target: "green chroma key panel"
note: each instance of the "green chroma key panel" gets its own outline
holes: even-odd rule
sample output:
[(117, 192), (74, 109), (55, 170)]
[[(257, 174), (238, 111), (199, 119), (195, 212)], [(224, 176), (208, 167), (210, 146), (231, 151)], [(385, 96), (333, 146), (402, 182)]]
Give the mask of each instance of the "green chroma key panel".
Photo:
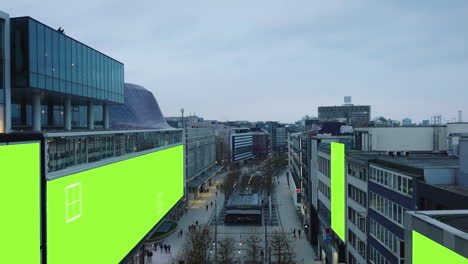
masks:
[(438, 263), (457, 264), (468, 264), (468, 259), (441, 245), (440, 244), (413, 230), (412, 233), (412, 264), (434, 264)]
[(47, 182), (47, 252), (48, 264), (79, 264), (88, 263), (111, 264), (119, 263), (183, 196), (183, 146), (181, 145), (97, 168), (56, 179)]
[(344, 144), (331, 142), (331, 191), (331, 226), (333, 230), (338, 236), (342, 240), (346, 243), (345, 236), (345, 220), (346, 222), (345, 213), (345, 203), (346, 199), (345, 192), (345, 149)]
[(40, 149), (40, 143), (16, 143), (12, 145), (0, 145), (0, 252), (0, 263), (18, 263), (39, 264), (41, 256), (40, 249)]

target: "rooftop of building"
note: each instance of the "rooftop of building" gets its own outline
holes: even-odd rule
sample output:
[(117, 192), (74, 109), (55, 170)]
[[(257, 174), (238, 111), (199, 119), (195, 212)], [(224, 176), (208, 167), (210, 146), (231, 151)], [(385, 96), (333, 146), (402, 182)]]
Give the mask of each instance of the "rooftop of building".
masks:
[(449, 156), (445, 154), (431, 153), (410, 153), (406, 156), (394, 156), (382, 155), (378, 157), (378, 160), (384, 161), (388, 163), (393, 163), (407, 166), (421, 169), (430, 168), (457, 168), (459, 165), (459, 161), (457, 157), (453, 156)]
[[(118, 60), (107, 55), (102, 52), (99, 51), (77, 40), (69, 35), (65, 34), (63, 34), (65, 37), (77, 42), (89, 48), (94, 51), (103, 55), (108, 58), (120, 63), (123, 64), (123, 63)], [(11, 17), (10, 19), (12, 22), (16, 20), (27, 19), (34, 21), (54, 31), (59, 31), (56, 29), (52, 28), (52, 27), (41, 22), (31, 17), (27, 16), (21, 16), (19, 17)]]
[(227, 207), (234, 208), (252, 207), (261, 206), (261, 199), (260, 194), (256, 193), (252, 193), (254, 194), (239, 194), (235, 195), (231, 198), (227, 204)]
[(461, 195), (468, 196), (468, 189), (464, 188), (461, 186), (454, 184), (437, 184), (436, 186)]
[(408, 212), (409, 214), (422, 220), (432, 224), (442, 229), (451, 231), (464, 239), (468, 239), (468, 210), (436, 210), (434, 211), (426, 211)]

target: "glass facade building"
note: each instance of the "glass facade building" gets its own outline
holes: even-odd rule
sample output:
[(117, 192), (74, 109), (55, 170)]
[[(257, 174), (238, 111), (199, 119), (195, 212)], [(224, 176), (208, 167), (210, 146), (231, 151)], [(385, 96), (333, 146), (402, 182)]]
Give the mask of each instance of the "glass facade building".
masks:
[(64, 34), (28, 17), (11, 18), (12, 61), (12, 88), (32, 88), (106, 102), (111, 103), (123, 103), (124, 99), (123, 87), (124, 79), (124, 69), (122, 63), (103, 54), (83, 44)]

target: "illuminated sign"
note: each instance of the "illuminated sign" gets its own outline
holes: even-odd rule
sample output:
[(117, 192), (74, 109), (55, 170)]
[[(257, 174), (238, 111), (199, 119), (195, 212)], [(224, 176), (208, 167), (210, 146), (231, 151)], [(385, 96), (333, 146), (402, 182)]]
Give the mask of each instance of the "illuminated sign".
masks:
[[(111, 264), (119, 263), (167, 213), (183, 196), (184, 181), (183, 176), (183, 146), (177, 146), (104, 166), (48, 181), (47, 186), (47, 252), (48, 264), (77, 264), (88, 263)], [(22, 243), (14, 243), (14, 247), (23, 253), (24, 249)], [(15, 258), (24, 257), (25, 254), (16, 254)]]
[(458, 264), (468, 264), (468, 259), (460, 255), (438, 243), (417, 232), (413, 230), (412, 233), (412, 263), (415, 264), (443, 263)]
[(18, 263), (39, 264), (41, 256), (40, 251), (40, 160), (40, 143), (30, 143), (28, 144), (0, 145), (0, 169), (1, 173), (0, 192), (0, 239), (2, 242), (0, 248), (0, 263)]
[(345, 230), (345, 207), (346, 209), (345, 203), (346, 199), (345, 192), (345, 178), (344, 174), (345, 170), (345, 159), (344, 144), (331, 142), (331, 186), (330, 190), (331, 198), (331, 227), (341, 240), (346, 241), (345, 238), (346, 231)]

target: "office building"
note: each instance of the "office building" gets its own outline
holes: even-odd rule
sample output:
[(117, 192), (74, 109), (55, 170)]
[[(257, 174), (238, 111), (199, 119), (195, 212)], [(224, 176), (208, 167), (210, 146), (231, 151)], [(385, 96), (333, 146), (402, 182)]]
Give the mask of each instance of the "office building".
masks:
[(412, 122), (410, 118), (406, 118), (402, 120), (402, 126), (411, 126), (412, 124)]
[[(2, 130), (0, 136), (0, 166), (6, 177), (0, 186), (0, 209), (9, 218), (2, 218), (1, 230), (3, 243), (0, 259), (7, 263), (17, 263), (19, 257), (23, 263), (47, 263), (51, 264), (72, 263), (123, 263), (142, 264), (144, 260), (140, 251), (145, 239), (165, 217), (170, 217), (171, 209), (182, 199), (184, 192), (184, 169), (182, 131), (171, 128), (162, 128), (164, 123), (159, 124), (158, 129), (142, 129), (110, 130), (110, 105), (122, 104), (124, 100), (123, 64), (80, 42), (29, 17), (11, 18), (8, 25), (8, 17), (2, 12), (0, 20), (2, 40), (2, 84), (1, 88), (2, 116)], [(133, 96), (124, 99), (130, 109), (139, 109), (131, 104)], [(6, 70), (8, 60), (9, 56), (13, 71)], [(137, 118), (131, 128), (137, 127), (141, 124)], [(9, 30), (12, 37), (9, 42), (5, 36)], [(10, 53), (6, 47), (7, 42), (11, 44)], [(161, 112), (157, 109), (155, 117)]]
[(30, 130), (35, 131), (61, 129), (69, 130), (73, 127), (79, 127), (91, 129), (97, 126), (105, 129), (109, 128), (109, 122), (108, 113), (110, 104), (122, 104), (124, 99), (123, 82), (123, 64), (116, 60), (99, 52), (64, 34), (28, 17), (10, 18), (12, 39), (11, 52), (11, 114), (11, 124), (12, 130)]
[(245, 161), (254, 157), (252, 150), (253, 150), (253, 146), (252, 133), (249, 128), (231, 128), (229, 138), (230, 136), (230, 145), (231, 161), (235, 163), (244, 163)]
[(216, 155), (215, 132), (213, 128), (194, 128), (188, 127), (185, 129), (186, 151), (186, 178), (188, 193), (189, 205), (192, 201), (200, 198), (200, 194), (204, 192), (211, 183), (211, 179), (222, 169), (222, 166), (216, 164)]
[(262, 129), (258, 128), (253, 128), (251, 129), (252, 133), (252, 151), (256, 158), (262, 158), (267, 157), (269, 148), (268, 147), (268, 132)]
[(355, 125), (362, 123), (369, 123), (371, 115), (371, 107), (368, 105), (354, 105), (350, 103), (346, 103), (341, 106), (322, 106), (318, 107), (318, 117), (320, 121), (343, 121), (349, 124)]
[(422, 126), (408, 127), (404, 126), (396, 127), (354, 127), (355, 142), (357, 150), (368, 151), (394, 151), (396, 155), (404, 155), (405, 151), (447, 151), (447, 126)]
[(266, 123), (265, 121), (264, 129), (268, 132), (269, 136), (269, 144), (270, 150), (268, 150), (272, 153), (276, 152), (280, 152), (286, 150), (287, 142), (287, 134), (286, 127), (278, 122), (274, 121), (267, 121)]

